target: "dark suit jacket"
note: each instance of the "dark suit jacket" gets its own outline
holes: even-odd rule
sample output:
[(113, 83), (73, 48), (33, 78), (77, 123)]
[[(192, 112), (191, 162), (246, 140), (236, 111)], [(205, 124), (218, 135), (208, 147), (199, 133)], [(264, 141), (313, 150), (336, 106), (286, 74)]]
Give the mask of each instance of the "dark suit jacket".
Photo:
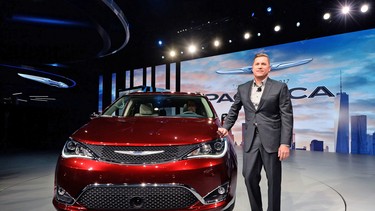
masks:
[(245, 153), (249, 151), (252, 144), (255, 131), (255, 122), (257, 125), (260, 138), (264, 148), (269, 153), (277, 152), (280, 144), (285, 144), (290, 145), (292, 140), (293, 126), (293, 113), (289, 90), (286, 84), (269, 78), (268, 77), (257, 111), (251, 101), (251, 87), (253, 84), (253, 80), (239, 86), (232, 105), (224, 122), (223, 127), (230, 131), (238, 117), (239, 112), (243, 105), (245, 113), (245, 121), (246, 125), (245, 128), (244, 147)]

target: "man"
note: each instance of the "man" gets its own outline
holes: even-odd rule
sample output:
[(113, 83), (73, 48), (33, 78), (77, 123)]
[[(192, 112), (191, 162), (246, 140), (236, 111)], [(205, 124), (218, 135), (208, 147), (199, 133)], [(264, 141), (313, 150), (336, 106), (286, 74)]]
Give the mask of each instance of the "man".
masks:
[(230, 109), (222, 127), (218, 129), (218, 134), (222, 137), (227, 135), (237, 119), (240, 109), (244, 106), (245, 118), (245, 127), (243, 151), (243, 174), (252, 211), (262, 211), (262, 201), (260, 188), (259, 184), (261, 179), (261, 169), (264, 167), (268, 181), (268, 211), (280, 211), (281, 197), (281, 161), (289, 158), (293, 129), (293, 114), (292, 105), (288, 88), (286, 84), (269, 78), (268, 75), (271, 69), (270, 64), (270, 60), (267, 54), (262, 53), (255, 55), (252, 68), (254, 79), (244, 84), (238, 86), (237, 93), (234, 98), (234, 102)]
[(191, 100), (189, 100), (186, 105), (188, 107), (186, 108), (188, 112), (191, 112), (196, 113), (197, 108), (195, 102)]

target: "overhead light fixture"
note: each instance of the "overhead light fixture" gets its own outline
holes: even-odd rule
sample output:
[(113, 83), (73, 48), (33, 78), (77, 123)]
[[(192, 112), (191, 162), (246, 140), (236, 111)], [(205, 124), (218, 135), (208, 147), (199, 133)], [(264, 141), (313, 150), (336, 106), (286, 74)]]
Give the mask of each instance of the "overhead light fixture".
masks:
[(176, 56), (176, 51), (175, 50), (171, 50), (169, 53), (169, 54), (172, 58)]
[(215, 47), (219, 47), (220, 45), (220, 41), (218, 40), (214, 40), (214, 45)]
[(277, 32), (281, 30), (281, 26), (280, 25), (276, 25), (274, 28), (274, 31)]
[(331, 16), (330, 13), (326, 13), (323, 15), (323, 19), (326, 20), (330, 19)]
[(350, 13), (350, 7), (348, 6), (344, 6), (341, 11), (342, 11), (343, 14), (347, 14)]
[(188, 49), (189, 53), (193, 53), (191, 54), (196, 53), (197, 49), (197, 47), (193, 44), (189, 46)]
[(244, 39), (246, 39), (246, 40), (250, 38), (251, 36), (252, 35), (248, 32), (247, 31), (244, 35)]
[(361, 10), (362, 13), (366, 13), (369, 9), (369, 8), (368, 4), (363, 4), (365, 5), (362, 5), (360, 10)]
[(273, 12), (272, 11), (272, 7), (267, 7), (266, 11), (269, 13)]

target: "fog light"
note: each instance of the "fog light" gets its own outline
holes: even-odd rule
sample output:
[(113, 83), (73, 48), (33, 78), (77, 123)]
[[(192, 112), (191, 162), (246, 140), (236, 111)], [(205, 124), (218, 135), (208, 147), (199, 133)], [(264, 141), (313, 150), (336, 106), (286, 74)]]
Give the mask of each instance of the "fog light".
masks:
[(229, 183), (226, 183), (218, 187), (210, 193), (204, 197), (205, 203), (208, 204), (216, 203), (222, 201), (227, 197), (227, 193), (229, 189)]
[(226, 191), (224, 187), (219, 187), (218, 189), (218, 193), (221, 194), (222, 194), (226, 193)]
[(74, 202), (74, 198), (73, 198), (62, 188), (58, 186), (56, 190), (56, 199), (60, 202), (67, 204), (73, 204)]

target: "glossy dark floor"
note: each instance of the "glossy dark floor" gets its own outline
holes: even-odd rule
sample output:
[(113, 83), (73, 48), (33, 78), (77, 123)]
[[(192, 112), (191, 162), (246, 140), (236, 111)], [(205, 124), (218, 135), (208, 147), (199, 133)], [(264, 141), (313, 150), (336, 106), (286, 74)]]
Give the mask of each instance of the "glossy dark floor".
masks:
[[(355, 155), (346, 155), (331, 153), (300, 151), (294, 151), (289, 159), (283, 163), (282, 206), (282, 211), (370, 211), (375, 209), (374, 191), (375, 189), (375, 156)], [(0, 209), (3, 211), (54, 211), (52, 204), (54, 170), (59, 151), (45, 151), (43, 152), (1, 153), (0, 158), (1, 167), (0, 170)], [(239, 166), (239, 176), (235, 211), (250, 211), (246, 190), (241, 173), (242, 167), (242, 151), (240, 147), (237, 147)], [(265, 207), (266, 210), (267, 203), (266, 180), (262, 180), (261, 184)]]

